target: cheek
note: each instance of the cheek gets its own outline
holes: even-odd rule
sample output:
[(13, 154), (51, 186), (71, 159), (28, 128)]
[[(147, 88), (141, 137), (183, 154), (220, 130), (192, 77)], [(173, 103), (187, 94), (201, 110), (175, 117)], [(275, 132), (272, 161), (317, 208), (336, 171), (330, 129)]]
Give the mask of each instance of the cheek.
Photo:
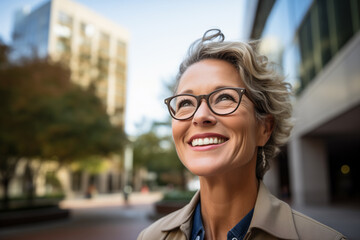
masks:
[(172, 123), (172, 131), (173, 137), (175, 144), (176, 148), (180, 143), (183, 138), (184, 138), (186, 130), (186, 124), (184, 122), (176, 121), (178, 120), (173, 120)]
[(185, 151), (185, 146), (184, 141), (186, 134), (186, 132), (188, 128), (188, 124), (186, 122), (176, 121), (178, 120), (173, 120), (172, 123), (172, 130), (173, 138), (175, 146), (176, 151), (179, 158), (183, 163), (184, 156), (183, 158), (183, 154)]
[(256, 123), (254, 118), (250, 115), (244, 115), (239, 118), (230, 122), (229, 123), (228, 128), (234, 129), (232, 130), (234, 139), (237, 139), (234, 141), (235, 147), (234, 145), (236, 155), (241, 154), (246, 154), (244, 155), (250, 154), (253, 152), (256, 147), (257, 131)]
[(175, 121), (174, 119), (172, 122), (172, 133), (175, 144), (178, 142), (176, 142), (179, 130), (179, 129), (176, 122)]

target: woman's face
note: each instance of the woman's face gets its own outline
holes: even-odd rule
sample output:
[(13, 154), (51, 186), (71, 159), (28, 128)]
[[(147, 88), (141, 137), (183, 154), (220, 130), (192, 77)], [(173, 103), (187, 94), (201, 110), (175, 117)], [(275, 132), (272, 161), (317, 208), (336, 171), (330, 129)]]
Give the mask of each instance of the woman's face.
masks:
[[(244, 94), (240, 105), (234, 113), (223, 116), (215, 115), (209, 108), (206, 101), (202, 100), (200, 105), (192, 119), (182, 121), (173, 119), (172, 126), (174, 140), (179, 157), (185, 166), (193, 173), (200, 176), (211, 176), (241, 169), (255, 172), (256, 160), (256, 152), (257, 146), (263, 146), (267, 141), (269, 136), (266, 132), (265, 126), (255, 119), (255, 112), (253, 103)], [(190, 66), (185, 72), (181, 78), (179, 84), (177, 94), (186, 93), (197, 95), (207, 94), (221, 87), (239, 87), (246, 88), (237, 70), (229, 63), (225, 61), (212, 59), (205, 59)], [(205, 138), (217, 140), (217, 144), (202, 145), (192, 146), (192, 140)]]

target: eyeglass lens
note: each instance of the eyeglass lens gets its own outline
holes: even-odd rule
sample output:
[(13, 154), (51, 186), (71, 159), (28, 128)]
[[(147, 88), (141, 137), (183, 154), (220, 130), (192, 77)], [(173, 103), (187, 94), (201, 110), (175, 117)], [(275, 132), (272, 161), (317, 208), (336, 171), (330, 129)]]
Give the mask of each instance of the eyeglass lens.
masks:
[[(213, 92), (209, 96), (209, 102), (211, 110), (217, 114), (222, 115), (228, 114), (234, 111), (238, 106), (241, 100), (240, 94), (234, 89), (224, 89), (222, 90)], [(198, 107), (198, 101), (196, 97), (189, 95), (179, 95), (171, 100), (170, 103), (171, 111), (173, 116), (178, 119), (185, 119), (190, 117), (194, 114)]]

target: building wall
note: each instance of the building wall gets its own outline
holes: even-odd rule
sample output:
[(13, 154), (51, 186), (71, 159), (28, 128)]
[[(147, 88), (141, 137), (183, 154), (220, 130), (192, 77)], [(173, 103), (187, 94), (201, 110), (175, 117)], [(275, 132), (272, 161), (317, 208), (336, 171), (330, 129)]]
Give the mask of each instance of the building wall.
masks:
[(114, 23), (92, 11), (74, 2), (67, 0), (52, 0), (51, 5), (51, 12), (49, 42), (49, 46), (48, 53), (56, 60), (62, 60), (70, 64), (72, 72), (72, 77), (74, 81), (83, 86), (87, 86), (91, 83), (95, 83), (98, 95), (102, 98), (105, 104), (114, 124), (124, 127), (126, 93), (127, 45), (129, 36), (126, 30)]
[(321, 125), (352, 108), (358, 106), (360, 102), (360, 70), (359, 66), (360, 58), (360, 31), (353, 38), (321, 72), (314, 78), (312, 82), (297, 99), (293, 114), (296, 116), (296, 124), (293, 130), (293, 137), (300, 136), (312, 131)]
[(294, 194), (294, 199), (297, 204), (327, 203), (331, 201), (330, 194), (330, 181), (329, 168), (327, 158), (326, 139), (332, 136), (342, 139), (346, 135), (351, 135), (355, 141), (359, 141), (359, 132), (355, 125), (359, 123), (360, 117), (358, 114), (354, 114), (348, 126), (344, 126), (341, 122), (335, 124), (338, 125), (331, 129), (327, 129), (321, 134), (313, 134), (330, 121), (337, 118), (341, 118), (343, 114), (355, 108), (360, 108), (360, 70), (357, 63), (360, 61), (360, 32), (359, 32), (316, 77), (297, 100), (294, 106), (294, 116), (296, 122), (290, 144), (290, 166), (292, 187)]
[(35, 57), (33, 56), (46, 57), (48, 54), (48, 42), (49, 30), (50, 8), (51, 6), (49, 2), (36, 9), (32, 11), (28, 8), (24, 8), (17, 10), (14, 14), (14, 19), (12, 35), (12, 43), (13, 51), (11, 57), (14, 61), (19, 59), (23, 57)]
[[(296, 94), (294, 98), (294, 113), (295, 125), (287, 149), (288, 180), (284, 181), (282, 176), (284, 172), (283, 163), (278, 159), (271, 164), (273, 168), (265, 178), (265, 182), (269, 185), (273, 193), (281, 196), (283, 187), (289, 187), (293, 203), (298, 205), (319, 204), (326, 204), (340, 198), (346, 201), (356, 201), (360, 196), (359, 188), (360, 180), (351, 171), (356, 172), (360, 167), (357, 160), (358, 150), (360, 146), (360, 127), (358, 123), (360, 119), (360, 71), (358, 66), (360, 53), (359, 13), (360, 1), (316, 0), (295, 1), (277, 0), (269, 11), (268, 17), (264, 19), (263, 28), (259, 37), (263, 40), (259, 50), (281, 66), (279, 70), (284, 74), (292, 85)], [(259, 21), (262, 17), (253, 12), (248, 14), (253, 16)], [(258, 1), (258, 7), (266, 1)]]
[(12, 45), (15, 50), (11, 56), (13, 60), (17, 60), (23, 57), (33, 57), (36, 55), (43, 57), (49, 56), (56, 61), (62, 61), (71, 68), (72, 76), (72, 80), (82, 86), (87, 87), (91, 84), (95, 85), (98, 96), (102, 99), (112, 120), (113, 124), (124, 127), (126, 98), (127, 58), (127, 48), (129, 37), (128, 32), (120, 26), (81, 5), (69, 0), (52, 0), (31, 11), (24, 8), (15, 13)]

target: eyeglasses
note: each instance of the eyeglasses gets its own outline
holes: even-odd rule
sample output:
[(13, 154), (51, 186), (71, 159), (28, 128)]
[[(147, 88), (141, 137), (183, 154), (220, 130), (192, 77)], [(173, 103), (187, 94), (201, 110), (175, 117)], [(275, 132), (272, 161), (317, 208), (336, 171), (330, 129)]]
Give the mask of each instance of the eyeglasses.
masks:
[(186, 120), (192, 118), (199, 107), (202, 99), (205, 99), (209, 108), (214, 114), (221, 115), (227, 115), (232, 113), (236, 111), (240, 104), (242, 96), (245, 92), (245, 88), (237, 88), (227, 87), (218, 89), (206, 95), (200, 95), (196, 96), (191, 94), (181, 94), (170, 97), (164, 100), (168, 108), (171, 117), (177, 120)]

